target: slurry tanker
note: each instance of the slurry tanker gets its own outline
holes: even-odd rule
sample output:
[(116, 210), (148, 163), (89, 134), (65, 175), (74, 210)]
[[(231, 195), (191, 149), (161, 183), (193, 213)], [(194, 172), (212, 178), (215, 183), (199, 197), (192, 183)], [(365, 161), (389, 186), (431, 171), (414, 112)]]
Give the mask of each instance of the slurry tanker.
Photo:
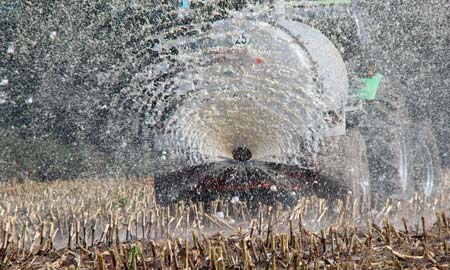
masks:
[[(156, 140), (163, 160), (178, 160), (173, 168), (163, 170), (155, 176), (156, 201), (162, 205), (181, 200), (210, 200), (220, 198), (228, 198), (270, 203), (280, 201), (288, 203), (295, 202), (298, 197), (312, 194), (328, 198), (341, 198), (351, 194), (355, 198), (369, 201), (378, 198), (410, 196), (415, 193), (431, 197), (441, 186), (435, 143), (428, 127), (408, 121), (404, 99), (397, 89), (398, 82), (378, 69), (373, 58), (369, 32), (364, 25), (364, 14), (357, 2), (349, 0), (291, 1), (278, 4), (269, 12), (263, 9), (251, 8), (244, 9), (230, 17), (212, 22), (199, 33), (181, 36), (167, 45), (186, 63), (183, 70), (174, 75), (171, 85), (172, 91), (179, 101), (170, 112)], [(183, 1), (182, 8), (189, 13), (189, 1)]]

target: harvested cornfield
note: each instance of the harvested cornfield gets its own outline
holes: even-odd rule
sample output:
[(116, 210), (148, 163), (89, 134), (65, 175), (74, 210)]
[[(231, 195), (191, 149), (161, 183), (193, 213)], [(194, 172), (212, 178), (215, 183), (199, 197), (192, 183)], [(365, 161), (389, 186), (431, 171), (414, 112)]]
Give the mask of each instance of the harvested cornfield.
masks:
[(313, 197), (300, 199), (294, 207), (258, 205), (257, 210), (248, 207), (245, 202), (216, 201), (207, 205), (200, 203), (184, 203), (162, 208), (155, 204), (151, 179), (122, 179), (100, 180), (91, 179), (74, 181), (3, 183), (0, 191), (1, 246), (0, 257), (3, 269), (403, 269), (450, 269), (450, 217), (448, 192), (443, 192), (438, 199), (428, 200), (418, 195), (409, 200), (399, 201), (376, 202), (372, 206), (351, 197), (333, 202)]

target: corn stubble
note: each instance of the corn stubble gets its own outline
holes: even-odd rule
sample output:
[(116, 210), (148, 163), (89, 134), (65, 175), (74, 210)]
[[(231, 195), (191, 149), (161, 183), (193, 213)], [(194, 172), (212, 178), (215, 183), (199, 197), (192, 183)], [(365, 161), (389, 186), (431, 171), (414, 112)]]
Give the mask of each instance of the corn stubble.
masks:
[(259, 205), (256, 209), (250, 209), (244, 202), (232, 203), (219, 200), (209, 204), (180, 202), (167, 208), (155, 205), (152, 179), (121, 179), (61, 181), (42, 183), (27, 181), (20, 183), (10, 182), (0, 184), (0, 269), (194, 269), (291, 269), (295, 270), (312, 269), (450, 269), (450, 227), (449, 196), (446, 190), (436, 199), (426, 199), (418, 194), (409, 200), (391, 200), (384, 202), (375, 202), (370, 205), (359, 198), (348, 197), (343, 200), (327, 201), (314, 197), (303, 198), (293, 207)]

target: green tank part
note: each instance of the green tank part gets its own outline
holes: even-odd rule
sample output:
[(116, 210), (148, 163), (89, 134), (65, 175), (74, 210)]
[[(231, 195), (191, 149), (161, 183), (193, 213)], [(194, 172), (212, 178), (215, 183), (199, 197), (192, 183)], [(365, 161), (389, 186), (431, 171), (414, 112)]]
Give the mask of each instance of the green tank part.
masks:
[(382, 80), (384, 76), (380, 73), (376, 73), (374, 76), (370, 77), (363, 78), (362, 80), (365, 85), (365, 87), (354, 91), (357, 96), (361, 99), (366, 100), (372, 100), (376, 99), (377, 92)]

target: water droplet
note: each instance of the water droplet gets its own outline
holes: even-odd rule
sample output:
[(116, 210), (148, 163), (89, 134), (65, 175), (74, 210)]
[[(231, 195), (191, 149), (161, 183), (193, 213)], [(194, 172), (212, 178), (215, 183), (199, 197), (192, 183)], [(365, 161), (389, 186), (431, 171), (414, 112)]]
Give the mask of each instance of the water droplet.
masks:
[(7, 53), (10, 54), (14, 54), (15, 52), (15, 46), (13, 42), (11, 42), (8, 47), (7, 49)]
[(231, 200), (231, 203), (234, 204), (238, 203), (239, 201), (239, 197), (238, 196), (234, 196)]
[(52, 31), (52, 33), (51, 31), (49, 36), (52, 41), (55, 40), (56, 36), (57, 38), (57, 32), (56, 31)]
[(224, 219), (224, 212), (220, 211), (219, 210), (216, 214), (216, 217), (220, 219)]

